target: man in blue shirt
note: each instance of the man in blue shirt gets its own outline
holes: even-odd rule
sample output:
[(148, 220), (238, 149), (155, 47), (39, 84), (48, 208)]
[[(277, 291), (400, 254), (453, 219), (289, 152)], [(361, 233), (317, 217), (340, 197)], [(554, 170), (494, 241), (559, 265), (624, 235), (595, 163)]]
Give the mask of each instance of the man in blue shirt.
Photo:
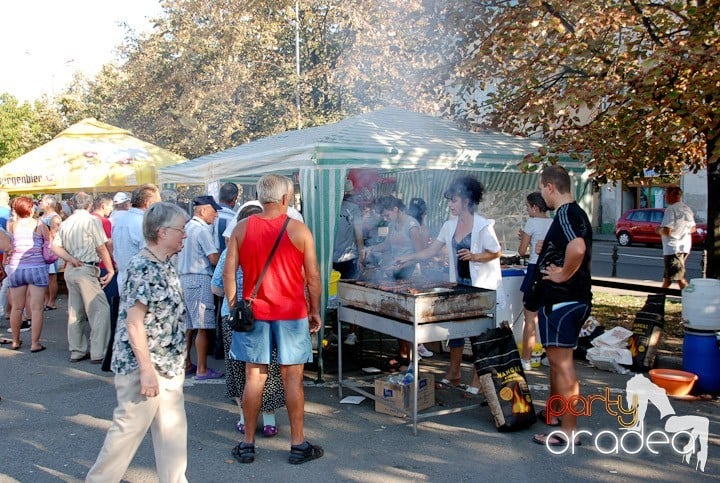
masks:
[(119, 292), (122, 296), (124, 277), (129, 261), (135, 255), (146, 245), (142, 229), (143, 216), (145, 211), (153, 204), (161, 201), (158, 187), (153, 184), (145, 184), (133, 191), (131, 202), (132, 206), (124, 215), (112, 220), (113, 257), (117, 265), (117, 280)]
[[(211, 289), (211, 277), (220, 256), (212, 235), (212, 228), (221, 207), (215, 201), (211, 195), (197, 196), (193, 201), (193, 217), (185, 226), (186, 238), (182, 249), (178, 254), (178, 271), (187, 309), (187, 347), (186, 376), (195, 373), (195, 379), (199, 380), (220, 378), (224, 374), (207, 367), (207, 357), (210, 344), (216, 328), (215, 308), (213, 295)], [(198, 365), (191, 364), (190, 353), (194, 342)]]
[(218, 212), (218, 217), (213, 227), (213, 233), (216, 238), (216, 245), (220, 254), (225, 248), (226, 244), (224, 234), (228, 223), (233, 222), (236, 216), (235, 208), (237, 199), (240, 193), (238, 186), (234, 183), (226, 183), (220, 188), (219, 197), (219, 204), (220, 208)]

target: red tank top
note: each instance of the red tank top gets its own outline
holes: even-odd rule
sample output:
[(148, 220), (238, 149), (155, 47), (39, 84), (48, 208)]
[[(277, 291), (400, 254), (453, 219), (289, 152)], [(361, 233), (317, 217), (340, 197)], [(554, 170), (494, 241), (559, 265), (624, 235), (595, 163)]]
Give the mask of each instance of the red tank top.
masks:
[[(257, 320), (287, 320), (307, 317), (307, 303), (305, 297), (305, 282), (303, 273), (304, 255), (294, 245), (285, 231), (263, 279), (256, 299), (252, 306)], [(238, 250), (238, 260), (243, 272), (243, 298), (249, 298), (287, 216), (283, 215), (273, 219), (263, 219), (254, 215), (249, 217), (244, 239)]]

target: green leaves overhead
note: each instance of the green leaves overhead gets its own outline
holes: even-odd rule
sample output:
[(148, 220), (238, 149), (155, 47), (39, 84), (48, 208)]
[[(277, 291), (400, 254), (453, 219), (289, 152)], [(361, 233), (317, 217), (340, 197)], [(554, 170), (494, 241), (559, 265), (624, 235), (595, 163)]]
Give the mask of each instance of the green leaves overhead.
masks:
[(720, 23), (720, 1), (685, 2), (614, 1), (572, 1), (467, 2), (473, 21), (464, 27), (479, 37), (458, 67), (458, 79), (465, 80), (464, 89), (475, 89), (468, 78), (495, 79), (494, 90), (488, 94), (489, 115), (470, 122), (486, 122), (505, 130), (527, 135), (543, 134), (553, 153), (575, 152), (591, 163), (600, 181), (633, 178), (649, 167), (663, 173), (678, 173), (685, 169), (695, 170), (718, 160), (720, 148), (717, 144), (719, 113), (717, 90), (720, 85), (717, 27)]

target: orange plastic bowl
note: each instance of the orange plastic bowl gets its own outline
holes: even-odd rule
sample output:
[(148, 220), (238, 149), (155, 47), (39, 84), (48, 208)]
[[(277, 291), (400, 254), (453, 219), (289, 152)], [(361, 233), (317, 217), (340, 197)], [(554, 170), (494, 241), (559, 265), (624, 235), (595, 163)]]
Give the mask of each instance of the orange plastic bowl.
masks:
[(653, 369), (649, 371), (651, 381), (664, 389), (669, 396), (685, 396), (689, 394), (698, 378), (696, 374), (684, 371), (671, 369)]

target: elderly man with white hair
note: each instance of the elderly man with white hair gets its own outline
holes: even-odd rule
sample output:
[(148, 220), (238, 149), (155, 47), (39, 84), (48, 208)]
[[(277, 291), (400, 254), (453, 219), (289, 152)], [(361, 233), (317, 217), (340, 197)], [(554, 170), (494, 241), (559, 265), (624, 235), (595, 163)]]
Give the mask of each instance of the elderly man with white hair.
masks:
[[(320, 308), (321, 279), (312, 234), (304, 224), (289, 218), (287, 208), (293, 198), (293, 186), (289, 179), (278, 175), (271, 174), (261, 177), (257, 184), (258, 196), (264, 212), (248, 217), (238, 223), (229, 240), (223, 276), (226, 297), (231, 308), (236, 304), (238, 298), (246, 299), (256, 295), (252, 305), (256, 320), (252, 332), (239, 332), (231, 347), (231, 358), (246, 362), (246, 382), (242, 403), (246, 429), (244, 439), (231, 452), (240, 463), (252, 463), (255, 459), (255, 431), (261, 407), (261, 399), (273, 350), (277, 348), (277, 360), (280, 367), (290, 423), (290, 445), (289, 464), (300, 464), (322, 457), (324, 453), (322, 448), (307, 441), (304, 434), (304, 402), (303, 379), (304, 364), (312, 361), (312, 347), (310, 334), (318, 331), (321, 325)], [(244, 275), (242, 287), (237, 287), (236, 272), (239, 265)], [(262, 274), (263, 279), (255, 295), (254, 289)], [(278, 249), (273, 252), (273, 244)]]
[[(110, 254), (106, 246), (107, 239), (100, 221), (88, 211), (94, 199), (88, 193), (78, 192), (73, 197), (75, 209), (72, 215), (61, 224), (52, 244), (52, 251), (66, 262), (65, 279), (68, 290), (68, 338), (70, 354), (70, 362), (77, 362), (90, 358), (92, 363), (101, 364), (105, 355), (109, 339), (110, 321), (110, 308), (102, 289), (113, 279), (114, 271)], [(100, 277), (99, 265), (102, 260), (108, 271), (104, 277)], [(89, 343), (84, 329), (88, 322), (90, 326), (90, 336)]]

